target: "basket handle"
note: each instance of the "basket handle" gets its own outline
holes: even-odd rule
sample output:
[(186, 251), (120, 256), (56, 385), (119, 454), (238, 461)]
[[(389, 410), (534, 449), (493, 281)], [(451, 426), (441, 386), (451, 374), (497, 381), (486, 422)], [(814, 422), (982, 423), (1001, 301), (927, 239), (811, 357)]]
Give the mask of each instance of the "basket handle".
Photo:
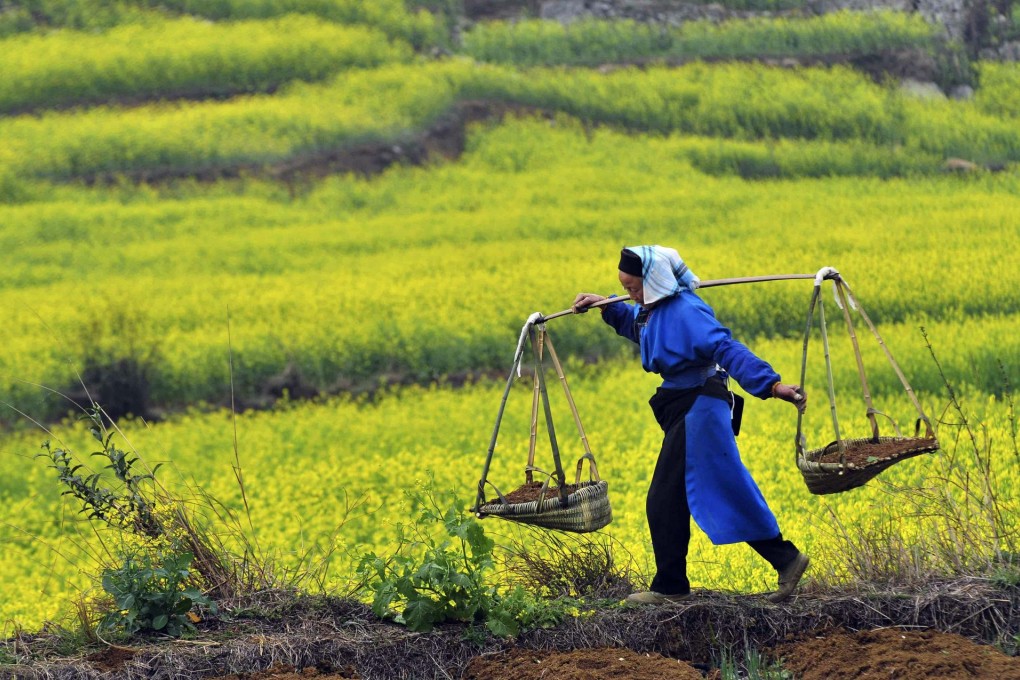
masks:
[(492, 487), (496, 494), (502, 504), (507, 505), (509, 504), (509, 502), (504, 495), (496, 485), (491, 482), (487, 481), (486, 482), (487, 485)]
[(881, 416), (888, 420), (892, 426), (895, 433), (897, 437), (903, 437), (902, 432), (898, 424), (892, 417), (885, 413), (876, 409), (871, 409), (870, 411), (876, 415)]
[(505, 409), (509, 394), (514, 382), (516, 371), (521, 357), (518, 356), (515, 360), (510, 372), (496, 417), (495, 422), (481, 476), (478, 483), (477, 487), (475, 507), (473, 508), (474, 512), (484, 504), (484, 490), (487, 483), (487, 478), (497, 440), (501, 422)]
[[(814, 310), (819, 298), (821, 281), (816, 279), (808, 307), (806, 329), (803, 342), (800, 382), (799, 388), (803, 393), (805, 386), (809, 341), (813, 320)], [(805, 455), (806, 441), (803, 432), (803, 413), (798, 409), (797, 429), (795, 439), (795, 445), (796, 459), (798, 460)]]
[[(834, 382), (824, 309), (820, 296), (821, 287), (824, 280), (833, 279), (839, 282), (840, 276), (838, 271), (830, 267), (824, 267), (816, 274), (814, 287), (809, 307), (803, 345), (800, 386), (802, 392), (805, 387), (807, 359), (809, 340), (813, 323), (813, 315), (816, 305), (818, 309), (820, 330), (826, 367), (828, 394), (832, 421), (841, 464), (845, 462), (845, 445), (840, 435), (835, 395)], [(803, 433), (803, 413), (799, 411), (795, 445), (797, 461), (806, 456), (806, 439)]]
[(571, 394), (563, 368), (554, 347), (551, 336), (546, 331), (545, 336), (545, 342), (549, 350), (549, 355), (562, 386), (569, 406), (573, 416), (585, 453), (591, 456), (591, 450), (580, 417), (578, 410)]
[[(529, 472), (534, 471), (544, 474), (546, 478), (540, 490), (536, 505), (537, 505), (536, 514), (541, 514), (550, 483), (553, 479), (553, 475), (537, 467), (529, 466)], [(562, 488), (560, 490), (561, 504), (564, 504), (565, 495)]]
[[(538, 418), (541, 391), (541, 387), (538, 370), (533, 373), (533, 391), (528, 458), (525, 470), (525, 480), (527, 484), (533, 482), (533, 474), (537, 444)], [(548, 334), (543, 333), (538, 336), (538, 345), (537, 354), (539, 362), (543, 360), (544, 352), (544, 341)]]
[(867, 378), (857, 335), (853, 325), (850, 313), (851, 302), (860, 312), (860, 307), (848, 294), (848, 289), (845, 283), (840, 277), (834, 281), (835, 291), (842, 310), (854, 353), (866, 409), (866, 415), (871, 425), (873, 442), (879, 442), (879, 429), (872, 401), (870, 389)]
[(598, 482), (602, 480), (598, 472), (596, 462), (593, 455), (590, 451), (587, 452), (578, 459), (576, 468), (575, 485), (579, 485), (582, 472), (582, 468), (584, 460), (588, 460), (589, 464), (590, 474), (594, 481)]

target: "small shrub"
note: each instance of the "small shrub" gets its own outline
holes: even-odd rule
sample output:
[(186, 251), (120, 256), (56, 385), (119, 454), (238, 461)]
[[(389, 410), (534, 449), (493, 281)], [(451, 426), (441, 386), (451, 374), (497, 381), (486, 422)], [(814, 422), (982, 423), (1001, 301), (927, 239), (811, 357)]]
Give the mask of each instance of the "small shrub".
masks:
[(155, 538), (162, 534), (162, 529), (154, 514), (154, 504), (145, 493), (146, 486), (155, 481), (154, 473), (158, 466), (151, 472), (139, 474), (137, 470), (138, 457), (120, 449), (112, 442), (113, 436), (103, 425), (103, 411), (96, 405), (82, 417), (90, 423), (90, 432), (103, 448), (91, 454), (108, 462), (103, 469), (110, 470), (122, 485), (118, 490), (103, 486), (104, 477), (103, 472), (79, 473), (86, 466), (77, 462), (69, 450), (52, 447), (49, 440), (42, 445), (44, 452), (36, 455), (48, 459), (53, 469), (57, 470), (59, 481), (67, 488), (61, 495), (71, 495), (81, 503), (81, 511), (90, 519), (98, 519), (115, 528), (128, 529), (140, 535)]
[[(172, 518), (179, 515), (171, 510), (169, 515), (155, 497), (155, 475), (158, 465), (149, 472), (139, 472), (142, 463), (137, 455), (118, 448), (112, 439), (116, 433), (105, 428), (103, 410), (96, 404), (82, 416), (89, 424), (90, 433), (102, 447), (91, 454), (107, 463), (97, 472), (82, 473), (85, 465), (77, 461), (68, 449), (53, 447), (48, 441), (43, 444), (44, 453), (37, 454), (49, 460), (65, 490), (62, 495), (74, 496), (81, 505), (81, 511), (91, 520), (98, 520), (115, 529), (141, 539), (142, 547), (125, 557), (121, 565), (103, 570), (101, 586), (113, 599), (113, 609), (102, 615), (98, 626), (100, 630), (115, 631), (128, 635), (148, 631), (161, 632), (175, 637), (195, 628), (187, 616), (196, 605), (215, 606), (196, 586), (203, 578), (190, 570), (195, 555), (187, 549), (189, 536), (195, 536), (174, 525)], [(107, 486), (109, 475), (107, 471), (118, 481), (116, 486)]]
[[(282, 579), (272, 560), (264, 555), (232, 511), (200, 489), (190, 488), (190, 494), (183, 497), (160, 484), (155, 475), (160, 465), (148, 469), (138, 453), (120, 448), (114, 440), (120, 432), (100, 406), (94, 403), (82, 417), (100, 448), (90, 455), (106, 463), (97, 471), (89, 470), (70, 450), (45, 442), (38, 456), (47, 459), (65, 490), (61, 494), (74, 497), (104, 547), (102, 553), (118, 561), (112, 563), (100, 558), (102, 588), (110, 597), (79, 601), (76, 609), (84, 636), (94, 636), (94, 628), (130, 635), (140, 632), (157, 632), (177, 636), (193, 628), (193, 610), (201, 605), (216, 613), (215, 600), (224, 600), (277, 587)], [(293, 584), (322, 578), (328, 551), (321, 565), (314, 565), (310, 550), (294, 573), (287, 575)], [(238, 460), (233, 468), (246, 505), (242, 471)], [(248, 515), (248, 528), (255, 533)]]

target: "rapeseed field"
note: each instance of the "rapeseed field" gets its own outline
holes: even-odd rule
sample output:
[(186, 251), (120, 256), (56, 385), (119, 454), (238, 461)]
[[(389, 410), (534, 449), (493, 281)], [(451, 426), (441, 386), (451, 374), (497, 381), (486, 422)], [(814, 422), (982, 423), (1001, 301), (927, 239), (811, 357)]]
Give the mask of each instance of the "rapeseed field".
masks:
[[(436, 488), (453, 490), (473, 501), (501, 392), (501, 381), (485, 381), (465, 388), (406, 388), (389, 391), (373, 402), (338, 399), (315, 405), (291, 404), (273, 412), (253, 412), (237, 417), (237, 453), (244, 475), (255, 533), (263, 548), (285, 566), (332, 553), (327, 571), (330, 585), (343, 590), (349, 584), (358, 555), (367, 550), (394, 550), (397, 524), (411, 521), (404, 492), (433, 477)], [(100, 545), (71, 499), (60, 497), (55, 476), (42, 459), (34, 459), (43, 438), (61, 443), (82, 455), (95, 448), (79, 424), (65, 423), (48, 434), (32, 431), (5, 438), (1, 476), (6, 518), (0, 532), (6, 547), (0, 565), (3, 582), (19, 584), (14, 597), (8, 589), (0, 615), (30, 628), (66, 613), (67, 601), (90, 591)], [(954, 450), (963, 462), (966, 450), (946, 427), (945, 452), (901, 462), (864, 487), (842, 494), (821, 497), (810, 495), (794, 462), (795, 412), (785, 404), (749, 399), (739, 443), (745, 461), (776, 513), (785, 534), (812, 554), (821, 570), (840, 572), (846, 562), (830, 511), (846, 526), (864, 529), (878, 522), (892, 522), (907, 537), (919, 528), (918, 519), (898, 516), (903, 509), (886, 484), (922, 488), (936, 484)], [(567, 366), (569, 380), (601, 476), (609, 481), (615, 521), (604, 531), (634, 556), (636, 567), (648, 574), (651, 553), (644, 515), (644, 497), (662, 436), (645, 403), (657, 383), (632, 360), (619, 360), (593, 367)], [(151, 427), (137, 421), (122, 424), (126, 441), (152, 466), (163, 463), (158, 477), (171, 488), (200, 487), (239, 514), (244, 510), (235, 476), (234, 427), (228, 412), (194, 413)], [(743, 545), (713, 546), (696, 530), (691, 547), (691, 577), (695, 587), (761, 593), (774, 587), (772, 569)], [(530, 380), (525, 379), (513, 390), (488, 479), (506, 492), (523, 483), (530, 428)], [(558, 436), (569, 478), (583, 449), (561, 395), (552, 393)], [(812, 403), (806, 431), (810, 446), (821, 446), (833, 438), (822, 387), (810, 391)], [(1005, 457), (993, 460), (994, 480), (1010, 513), (1018, 512), (1015, 461)], [(986, 423), (1007, 423), (1007, 404), (975, 394), (967, 403), (972, 416)], [(864, 436), (868, 432), (860, 400), (842, 399), (844, 436)], [(911, 408), (904, 398), (879, 397), (876, 402), (908, 425)], [(482, 523), (497, 538), (514, 533), (513, 525), (492, 517)], [(779, 343), (765, 342), (755, 347), (786, 370)], [(982, 434), (1007, 449), (1012, 433), (996, 425)], [(934, 417), (947, 405), (939, 397), (921, 395)], [(548, 445), (539, 443), (537, 465), (552, 470)], [(974, 461), (965, 464), (976, 474), (979, 468)]]
[[(360, 552), (394, 550), (397, 524), (410, 520), (404, 492), (426, 481), (472, 500), (518, 333), (528, 314), (568, 308), (577, 292), (618, 293), (615, 264), (621, 246), (651, 242), (676, 247), (701, 279), (812, 272), (831, 265), (845, 276), (941, 432), (944, 451), (897, 464), (863, 489), (823, 498), (810, 495), (794, 463), (795, 411), (782, 403), (749, 399), (740, 450), (788, 536), (812, 554), (817, 569), (835, 579), (852, 576), (845, 531), (893, 529), (908, 543), (924, 525), (900, 505), (894, 488), (933, 488), (960, 470), (989, 478), (1008, 518), (1016, 515), (1016, 431), (1010, 391), (1020, 380), (1019, 184), (1012, 163), (1020, 160), (1016, 64), (979, 64), (981, 83), (972, 101), (922, 100), (846, 67), (781, 69), (748, 62), (610, 69), (564, 68), (556, 58), (524, 70), (499, 55), (444, 54), (435, 19), (397, 3), (215, 3), (164, 2), (140, 20), (71, 34), (41, 30), (0, 38), (0, 67), (14, 75), (0, 88), (0, 314), (5, 340), (0, 356), (0, 580), (0, 621), (32, 629), (68, 614), (72, 599), (97, 593), (95, 579), (117, 537), (96, 533), (38, 454), (44, 440), (70, 447), (87, 468), (93, 446), (69, 398), (123, 402), (122, 438), (172, 489), (202, 489), (236, 514), (248, 513), (259, 545), (286, 568), (324, 559), (329, 586), (342, 591), (351, 582)], [(602, 476), (609, 481), (615, 519), (606, 531), (647, 576), (651, 554), (643, 499), (661, 438), (645, 402), (657, 385), (625, 343), (590, 313), (549, 322)], [(810, 282), (789, 281), (707, 289), (701, 293), (725, 324), (792, 383), (799, 379)], [(511, 111), (467, 126), (461, 155), (365, 174), (287, 175), (280, 168), (328, 162), (332, 155), (369, 148), (397, 154), (467, 104), (482, 101)], [(774, 574), (745, 546), (714, 547), (697, 531), (690, 550), (694, 586), (753, 593), (772, 589)], [(526, 375), (514, 389), (489, 477), (505, 491), (524, 481), (531, 385)], [(852, 350), (826, 287), (835, 386), (845, 435), (866, 436), (867, 426)], [(875, 405), (910, 430), (915, 414), (876, 341), (858, 324)], [(805, 434), (813, 447), (833, 440), (818, 330), (811, 337)], [(883, 19), (846, 16), (820, 28), (847, 32), (847, 43), (880, 51)], [(568, 471), (582, 451), (564, 402), (553, 394)], [(518, 39), (539, 36), (552, 55), (566, 53), (554, 26), (522, 23)], [(891, 39), (924, 44), (931, 36), (917, 21), (893, 18)], [(976, 444), (961, 434), (947, 380), (980, 427)], [(955, 156), (1004, 171), (945, 172), (944, 163)], [(487, 518), (483, 526), (501, 541), (516, 528)], [(509, 37), (483, 25), (475, 40)], [(989, 518), (967, 514), (960, 520), (983, 526)], [(306, 52), (280, 34), (303, 36)]]

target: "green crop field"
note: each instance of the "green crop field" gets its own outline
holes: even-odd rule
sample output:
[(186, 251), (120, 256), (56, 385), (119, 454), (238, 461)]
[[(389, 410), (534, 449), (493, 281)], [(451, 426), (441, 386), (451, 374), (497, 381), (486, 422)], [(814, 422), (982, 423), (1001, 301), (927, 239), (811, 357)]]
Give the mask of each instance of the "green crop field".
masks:
[(478, 60), (525, 65), (538, 65), (554, 63), (596, 66), (633, 60), (679, 60), (790, 56), (819, 57), (830, 55), (860, 56), (888, 50), (929, 47), (934, 38), (934, 28), (918, 16), (891, 12), (839, 12), (805, 19), (736, 20), (720, 24), (710, 21), (689, 22), (669, 29), (626, 21), (578, 21), (567, 26), (547, 21), (494, 22), (477, 26), (464, 37), (465, 52)]
[[(219, 26), (191, 18), (117, 28), (96, 36), (85, 32), (62, 32), (40, 36), (30, 35), (10, 39), (0, 63), (6, 75), (0, 90), (0, 112), (7, 113), (101, 103), (121, 99), (128, 101), (159, 99), (216, 97), (272, 90), (293, 80), (317, 81), (344, 69), (410, 59), (411, 48), (403, 43), (390, 44), (382, 32), (361, 27), (346, 27), (300, 15), (291, 15), (275, 20), (245, 21)], [(303, 35), (299, 43), (288, 38), (295, 33)]]
[[(0, 30), (0, 244), (6, 259), (0, 271), (0, 509), (0, 622), (32, 629), (69, 614), (70, 600), (95, 590), (99, 565), (115, 537), (95, 533), (38, 453), (43, 441), (63, 442), (91, 466), (89, 434), (68, 415), (88, 393), (122, 412), (124, 441), (175, 490), (199, 486), (236, 513), (247, 505), (257, 542), (283, 565), (298, 569), (308, 555), (330, 555), (328, 582), (339, 589), (352, 580), (359, 551), (394, 549), (396, 524), (410, 520), (403, 493), (428, 478), (472, 501), (521, 325), (530, 313), (567, 309), (578, 292), (620, 293), (615, 268), (620, 247), (649, 242), (675, 247), (701, 279), (840, 270), (943, 434), (944, 452), (899, 463), (879, 479), (910, 487), (935, 484), (948, 465), (986, 472), (1014, 525), (1017, 508), (1016, 433), (1010, 390), (1020, 382), (1020, 188), (1019, 67), (980, 62), (973, 100), (922, 99), (845, 66), (783, 68), (727, 61), (603, 69), (582, 66), (637, 55), (647, 37), (635, 24), (578, 26), (605, 36), (604, 53), (576, 54), (570, 32), (549, 23), (477, 24), (461, 48), (438, 49), (441, 20), (394, 2), (120, 2), (95, 26), (50, 3), (49, 25), (37, 26), (13, 9)], [(615, 520), (606, 530), (648, 572), (651, 556), (643, 500), (661, 437), (646, 403), (656, 384), (622, 340), (591, 314), (549, 322), (603, 478), (609, 480)], [(786, 404), (749, 399), (740, 450), (787, 534), (837, 577), (848, 575), (836, 527), (894, 522), (907, 541), (920, 524), (898, 514), (883, 483), (822, 499), (808, 492), (794, 463), (795, 411)], [(799, 380), (810, 281), (786, 281), (707, 289), (701, 293), (725, 324), (792, 383)], [(843, 14), (767, 38), (804, 47), (828, 31), (841, 34), (850, 53), (927, 45), (928, 29), (913, 18)], [(756, 593), (773, 587), (766, 565), (743, 546), (714, 547), (695, 531), (691, 575), (697, 587)], [(461, 154), (369, 172), (327, 173), (335, 156), (409, 148), (444, 130), (458, 142), (461, 111), (472, 105), (503, 113), (464, 124)], [(868, 435), (856, 366), (839, 313), (825, 287), (834, 383), (848, 436)], [(490, 478), (506, 491), (523, 481), (531, 387), (527, 374), (515, 387)], [(879, 344), (857, 323), (876, 407), (910, 430), (915, 415)], [(806, 433), (813, 447), (834, 439), (818, 332), (810, 340)], [(968, 458), (944, 380), (983, 424), (988, 458)], [(670, 39), (747, 45), (762, 25), (747, 24), (727, 38), (702, 27)], [(581, 452), (564, 402), (554, 402), (569, 469)], [(951, 157), (977, 163), (971, 172), (946, 172)], [(512, 525), (486, 518), (485, 530), (509, 533)]]

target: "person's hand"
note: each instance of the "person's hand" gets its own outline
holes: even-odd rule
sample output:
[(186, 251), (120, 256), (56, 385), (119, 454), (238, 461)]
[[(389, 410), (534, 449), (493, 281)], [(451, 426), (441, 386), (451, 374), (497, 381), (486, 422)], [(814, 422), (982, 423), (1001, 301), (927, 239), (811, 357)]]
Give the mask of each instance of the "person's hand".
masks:
[(577, 295), (572, 306), (573, 313), (577, 314), (587, 312), (591, 304), (607, 299), (603, 296), (591, 293), (581, 293)]
[(807, 403), (807, 398), (806, 393), (801, 390), (799, 386), (780, 383), (773, 388), (773, 396), (777, 398), (794, 404), (801, 414), (805, 411)]

